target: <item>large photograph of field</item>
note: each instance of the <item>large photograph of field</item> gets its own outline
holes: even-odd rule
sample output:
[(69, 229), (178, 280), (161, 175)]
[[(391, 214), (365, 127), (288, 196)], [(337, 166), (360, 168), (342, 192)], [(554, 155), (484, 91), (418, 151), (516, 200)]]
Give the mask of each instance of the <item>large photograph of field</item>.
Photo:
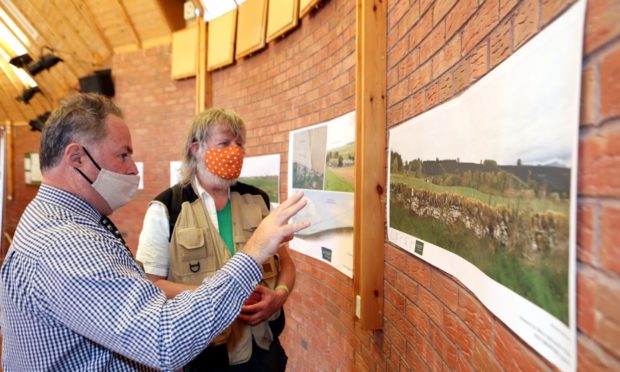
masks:
[(575, 321), (574, 298), (576, 175), (580, 90), (581, 54), (584, 2), (579, 2), (569, 11), (460, 96), (391, 129), (389, 135), (389, 150), (388, 236), (391, 241), (459, 279), (493, 312), (513, 330), (562, 370), (574, 364)]

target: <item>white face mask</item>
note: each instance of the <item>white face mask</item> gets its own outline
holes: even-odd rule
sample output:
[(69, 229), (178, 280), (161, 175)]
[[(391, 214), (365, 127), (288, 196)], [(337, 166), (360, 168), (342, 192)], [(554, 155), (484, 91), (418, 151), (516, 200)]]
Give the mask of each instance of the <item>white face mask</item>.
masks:
[(140, 179), (140, 175), (127, 175), (114, 172), (103, 169), (98, 165), (85, 148), (83, 149), (93, 163), (100, 171), (94, 182), (84, 175), (79, 169), (75, 168), (93, 187), (102, 197), (113, 211), (123, 206), (133, 199), (138, 189)]

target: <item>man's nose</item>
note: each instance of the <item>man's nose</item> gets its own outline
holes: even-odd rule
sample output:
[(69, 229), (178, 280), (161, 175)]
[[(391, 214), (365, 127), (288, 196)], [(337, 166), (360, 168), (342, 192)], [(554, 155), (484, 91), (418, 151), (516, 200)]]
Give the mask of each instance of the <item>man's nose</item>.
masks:
[(128, 171), (128, 174), (133, 175), (137, 175), (139, 174), (137, 166), (135, 162), (135, 161), (132, 160), (131, 163), (131, 165)]

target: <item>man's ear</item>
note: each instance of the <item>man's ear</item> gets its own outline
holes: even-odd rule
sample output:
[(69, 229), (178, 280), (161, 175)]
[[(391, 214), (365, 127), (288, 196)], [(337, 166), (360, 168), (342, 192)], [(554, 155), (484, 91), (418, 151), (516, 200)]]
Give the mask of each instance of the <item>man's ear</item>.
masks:
[(72, 167), (78, 168), (82, 166), (82, 157), (84, 156), (84, 152), (82, 146), (76, 143), (70, 143), (65, 149), (63, 160), (67, 162)]
[(191, 143), (189, 149), (190, 154), (195, 158), (197, 158), (199, 150), (200, 149), (199, 142), (195, 141)]

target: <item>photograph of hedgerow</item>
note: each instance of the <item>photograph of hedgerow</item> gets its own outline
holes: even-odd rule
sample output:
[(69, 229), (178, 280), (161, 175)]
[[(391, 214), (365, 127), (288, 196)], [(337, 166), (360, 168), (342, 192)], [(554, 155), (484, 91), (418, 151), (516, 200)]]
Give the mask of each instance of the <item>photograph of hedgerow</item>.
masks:
[(390, 222), (392, 227), (444, 248), (462, 257), (476, 266), (488, 276), (538, 305), (565, 323), (568, 323), (568, 253), (570, 168), (557, 164), (523, 164), (520, 158), (512, 164), (498, 164), (496, 160), (486, 159), (476, 163), (450, 159), (404, 159), (400, 153), (391, 151), (391, 179)]
[(572, 135), (556, 117), (561, 114), (551, 101), (538, 100), (533, 110), (526, 110), (511, 100), (491, 102), (493, 95), (489, 98), (445, 105), (426, 118), (399, 126), (390, 132), (389, 165), (389, 227), (447, 250), (468, 261), (489, 277), (535, 304), (565, 324), (569, 322), (569, 248), (571, 204)]
[(298, 189), (304, 189), (323, 190), (324, 186), (326, 146), (327, 132), (327, 126), (323, 125), (318, 127), (294, 133), (293, 144), (292, 187)]

